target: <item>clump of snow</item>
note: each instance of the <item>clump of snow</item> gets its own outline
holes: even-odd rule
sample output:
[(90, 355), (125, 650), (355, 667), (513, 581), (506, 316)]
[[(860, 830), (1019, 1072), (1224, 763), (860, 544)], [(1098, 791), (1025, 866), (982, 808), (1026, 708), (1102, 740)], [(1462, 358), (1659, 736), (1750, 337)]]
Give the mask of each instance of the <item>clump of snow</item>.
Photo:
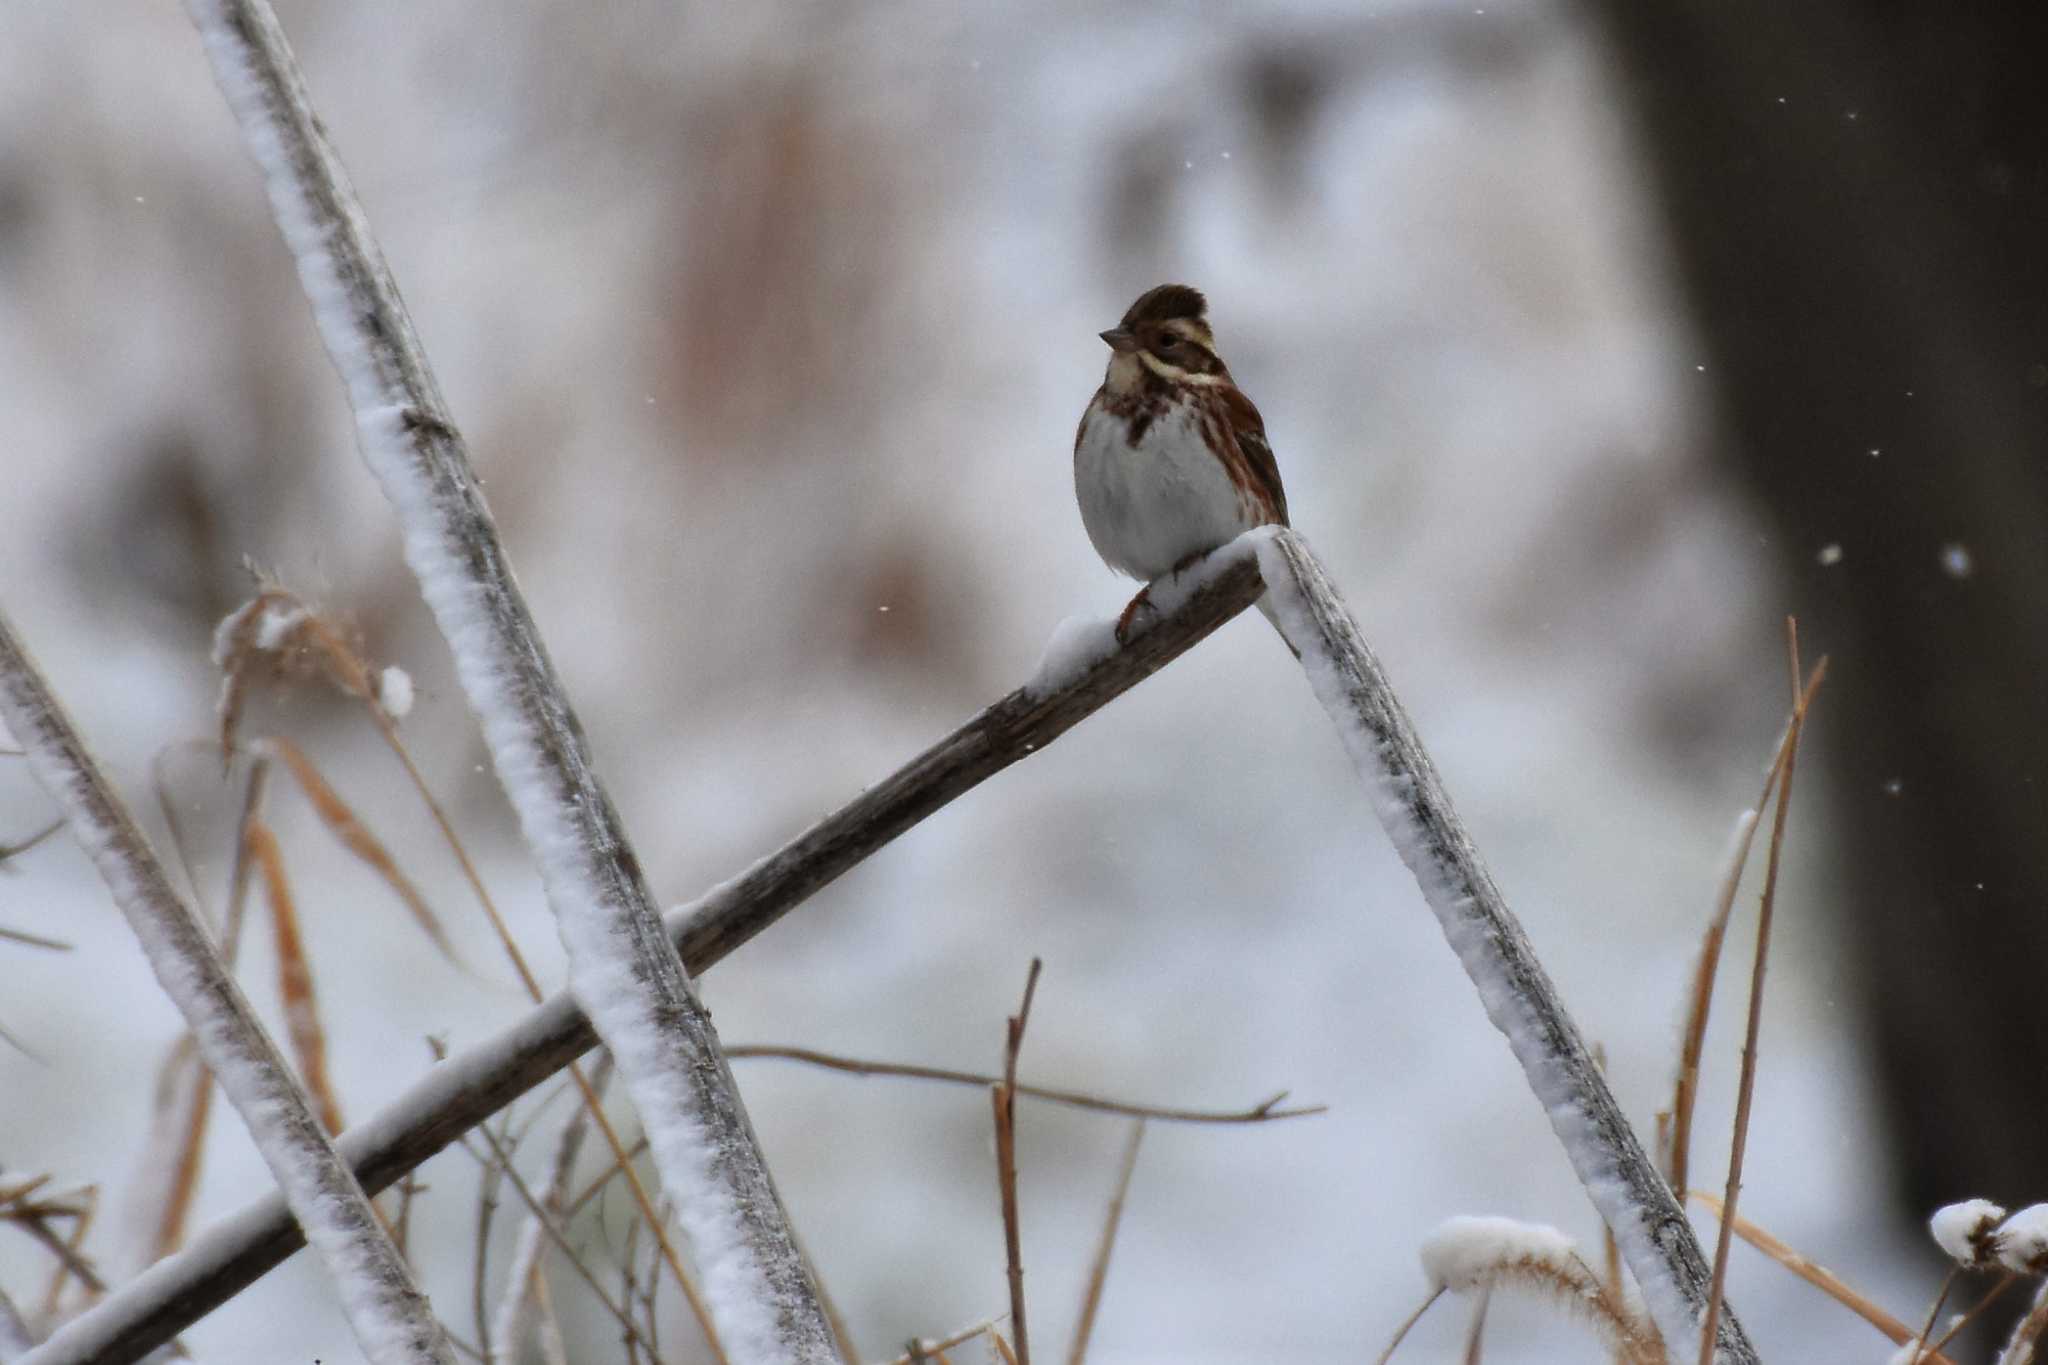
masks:
[(395, 665), (384, 667), (377, 678), (377, 705), (392, 719), (402, 719), (410, 713), (415, 700), (415, 691), (412, 679), (405, 670)]
[(1951, 542), (1941, 549), (1939, 560), (1943, 572), (1957, 580), (1966, 579), (1972, 575), (1974, 568), (1973, 558), (1968, 548), (1959, 542)]
[(1171, 615), (1230, 568), (1257, 553), (1257, 547), (1273, 538), (1281, 528), (1263, 525), (1245, 532), (1180, 572), (1167, 575), (1149, 585), (1147, 592), (1149, 604), (1157, 615)]
[(1916, 1365), (1924, 1359), (1925, 1343), (1916, 1335), (1898, 1347), (1893, 1354), (1887, 1357), (1886, 1365)]
[(1076, 616), (1063, 619), (1052, 633), (1037, 668), (1022, 690), (1033, 699), (1041, 699), (1074, 683), (1091, 668), (1115, 652), (1117, 645), (1113, 621)]
[(1571, 1238), (1554, 1227), (1497, 1216), (1455, 1216), (1440, 1224), (1423, 1242), (1420, 1253), (1423, 1270), (1432, 1288), (1457, 1294), (1490, 1287), (1510, 1269), (1548, 1267), (1568, 1274), (1577, 1251)]
[[(1022, 691), (1037, 700), (1070, 685), (1118, 649), (1114, 621), (1071, 616), (1056, 626), (1035, 672)], [(1225, 573), (1251, 556), (1261, 539), (1269, 539), (1279, 528), (1259, 527), (1245, 533), (1181, 571), (1166, 575), (1145, 586), (1142, 607), (1132, 615), (1131, 629), (1134, 633), (1148, 629), (1161, 618), (1173, 615)], [(1263, 597), (1260, 606), (1268, 609)]]
[(2008, 1214), (2003, 1207), (1985, 1199), (1971, 1199), (1941, 1207), (1929, 1219), (1929, 1229), (1937, 1245), (1960, 1266), (1967, 1269), (1979, 1269), (1988, 1266), (1996, 1255), (1996, 1231)]
[(2015, 1273), (2032, 1275), (2048, 1272), (2048, 1204), (2036, 1203), (2013, 1213), (2002, 1222), (1991, 1238), (1998, 1263)]
[(216, 666), (226, 669), (243, 649), (253, 648), (266, 653), (277, 651), (310, 616), (302, 605), (267, 591), (251, 599), (221, 619), (214, 632), (212, 658)]
[(1844, 555), (1843, 547), (1837, 542), (1831, 542), (1821, 548), (1817, 556), (1818, 563), (1825, 567), (1831, 567), (1841, 562)]
[(302, 606), (272, 602), (267, 605), (258, 618), (254, 638), (256, 648), (266, 652), (273, 652), (280, 648), (294, 630), (306, 621), (308, 614)]

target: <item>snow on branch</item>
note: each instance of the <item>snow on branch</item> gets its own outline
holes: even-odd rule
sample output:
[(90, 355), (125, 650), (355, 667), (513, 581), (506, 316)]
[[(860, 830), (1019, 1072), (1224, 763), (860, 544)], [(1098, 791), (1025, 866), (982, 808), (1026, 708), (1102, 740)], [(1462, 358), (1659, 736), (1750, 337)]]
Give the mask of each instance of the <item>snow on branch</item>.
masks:
[[(1329, 577), (1305, 540), (1287, 529), (1252, 532), (1278, 624), (1299, 655), (1317, 697), (1332, 718), (1397, 851), (1414, 874), (1493, 1023), (1505, 1034), (1576, 1172), (1615, 1237), (1656, 1323), (1668, 1343), (1690, 1342), (1697, 1333), (1710, 1293), (1711, 1269), (1676, 1198), (1624, 1116), (1529, 941), (1483, 864), (1408, 716)], [(1720, 1318), (1717, 1358), (1752, 1363), (1756, 1353), (1730, 1312)]]
[[(1056, 678), (1039, 677), (1004, 697), (768, 857), (668, 916), (665, 927), (693, 975), (711, 967), (832, 881), (956, 798), (1047, 745), (1187, 651), (1258, 598), (1263, 588), (1251, 551), (1240, 546), (1218, 552), (1186, 576), (1187, 595), (1124, 648)], [(434, 1067), (395, 1101), (341, 1135), (337, 1145), (371, 1193), (387, 1188), (471, 1128), (555, 1074), (598, 1043), (571, 995), (553, 995), (510, 1027)], [(61, 1328), (37, 1365), (107, 1365), (136, 1360), (232, 1297), (298, 1249), (299, 1234), (282, 1202), (272, 1195), (228, 1216)]]
[(159, 982), (181, 1011), (206, 1064), (241, 1115), (293, 1214), (337, 1285), (345, 1312), (367, 1357), (380, 1365), (419, 1362), (453, 1363), (445, 1336), (398, 1250), (374, 1215), (367, 1196), (320, 1126), (306, 1095), (226, 968), (192, 908), (183, 900), (5, 618), (0, 616), (0, 713), (43, 787), (60, 808), (130, 924)]
[(690, 1240), (719, 1335), (740, 1365), (832, 1361), (830, 1329), (711, 1025), (664, 928), (615, 809), (591, 767), (583, 733), (517, 586), (467, 456), (396, 287), (338, 159), (326, 142), (281, 28), (264, 0), (187, 0), (220, 86), (259, 168), (327, 349), (347, 388), (362, 455), (398, 514), (407, 561), (452, 652), (460, 681), (536, 863), (568, 954), (571, 988), (605, 1041), (647, 1133), (664, 1187)]

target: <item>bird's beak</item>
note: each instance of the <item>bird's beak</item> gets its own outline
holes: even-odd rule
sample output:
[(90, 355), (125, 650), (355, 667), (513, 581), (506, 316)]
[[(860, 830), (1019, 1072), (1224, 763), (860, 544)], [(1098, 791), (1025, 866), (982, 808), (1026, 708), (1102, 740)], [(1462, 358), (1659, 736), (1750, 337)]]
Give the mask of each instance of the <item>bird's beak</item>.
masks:
[(1101, 339), (1115, 351), (1121, 353), (1135, 352), (1139, 347), (1136, 338), (1130, 330), (1123, 328), (1116, 328), (1099, 333)]

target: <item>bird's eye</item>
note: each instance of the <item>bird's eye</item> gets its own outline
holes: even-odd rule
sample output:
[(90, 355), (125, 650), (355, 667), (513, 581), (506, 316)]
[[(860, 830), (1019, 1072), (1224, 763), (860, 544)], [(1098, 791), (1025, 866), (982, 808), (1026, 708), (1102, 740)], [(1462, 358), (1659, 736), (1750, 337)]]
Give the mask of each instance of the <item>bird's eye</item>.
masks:
[(1163, 334), (1156, 343), (1156, 349), (1163, 352), (1172, 350), (1180, 346), (1181, 338), (1171, 334)]

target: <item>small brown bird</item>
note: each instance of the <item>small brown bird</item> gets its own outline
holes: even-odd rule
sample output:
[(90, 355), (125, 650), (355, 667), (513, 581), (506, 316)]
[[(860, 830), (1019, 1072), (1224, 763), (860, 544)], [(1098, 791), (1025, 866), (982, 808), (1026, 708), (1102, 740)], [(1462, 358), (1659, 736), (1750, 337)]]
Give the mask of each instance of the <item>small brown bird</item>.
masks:
[[(1257, 525), (1288, 525), (1287, 497), (1257, 408), (1237, 387), (1216, 350), (1203, 295), (1193, 287), (1168, 283), (1145, 292), (1127, 310), (1118, 326), (1100, 334), (1112, 351), (1104, 382), (1082, 416), (1075, 445), (1076, 492), (1085, 528), (1096, 550), (1110, 567), (1150, 584)], [(1125, 640), (1133, 617), (1148, 601), (1142, 589), (1116, 623), (1118, 641)]]

